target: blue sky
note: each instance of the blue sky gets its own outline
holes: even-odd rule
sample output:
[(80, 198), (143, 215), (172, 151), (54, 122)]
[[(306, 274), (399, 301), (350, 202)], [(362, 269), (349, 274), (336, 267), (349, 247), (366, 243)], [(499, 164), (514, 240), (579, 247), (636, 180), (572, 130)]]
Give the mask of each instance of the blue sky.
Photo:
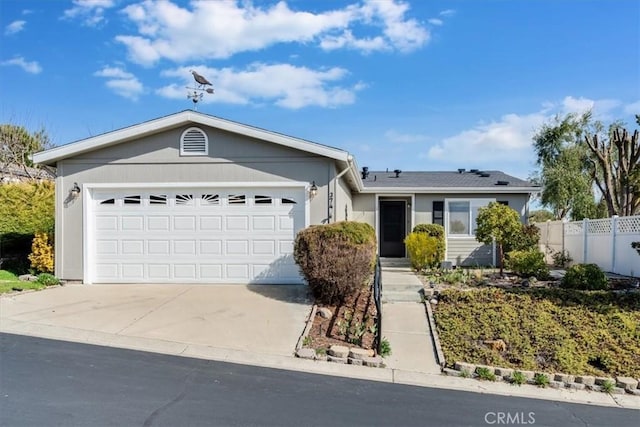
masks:
[(640, 113), (640, 1), (601, 1), (538, 0), (524, 1), (393, 1), (176, 1), (159, 2), (114, 0), (35, 1), (4, 0), (0, 2), (0, 122), (24, 125), (33, 131), (44, 125), (56, 144), (63, 144), (193, 107), (184, 86), (193, 84), (189, 69), (197, 70), (211, 81), (216, 91), (197, 106), (201, 112), (345, 149), (354, 155), (359, 165), (373, 169), (454, 170), (459, 167), (502, 170), (525, 179), (535, 168), (530, 136), (540, 124), (557, 114), (589, 110), (605, 122), (619, 118), (634, 126), (633, 114)]

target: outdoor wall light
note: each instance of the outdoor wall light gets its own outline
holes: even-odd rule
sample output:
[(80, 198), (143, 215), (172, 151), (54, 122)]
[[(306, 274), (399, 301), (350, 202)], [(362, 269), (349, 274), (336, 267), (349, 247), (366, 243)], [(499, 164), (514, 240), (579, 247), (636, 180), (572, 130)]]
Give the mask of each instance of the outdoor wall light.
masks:
[(81, 191), (81, 190), (77, 182), (74, 182), (73, 188), (70, 190), (70, 194), (71, 198), (75, 199), (76, 198), (80, 195)]
[(311, 186), (309, 189), (309, 194), (311, 198), (313, 198), (317, 195), (318, 189), (317, 185), (316, 185), (315, 181), (313, 181)]

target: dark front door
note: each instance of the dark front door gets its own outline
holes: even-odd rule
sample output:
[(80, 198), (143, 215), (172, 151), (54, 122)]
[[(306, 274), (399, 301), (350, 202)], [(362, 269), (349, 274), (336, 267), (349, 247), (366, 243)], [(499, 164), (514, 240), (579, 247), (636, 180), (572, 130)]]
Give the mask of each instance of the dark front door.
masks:
[(405, 257), (405, 246), (403, 241), (406, 235), (406, 202), (402, 201), (380, 201), (380, 257)]

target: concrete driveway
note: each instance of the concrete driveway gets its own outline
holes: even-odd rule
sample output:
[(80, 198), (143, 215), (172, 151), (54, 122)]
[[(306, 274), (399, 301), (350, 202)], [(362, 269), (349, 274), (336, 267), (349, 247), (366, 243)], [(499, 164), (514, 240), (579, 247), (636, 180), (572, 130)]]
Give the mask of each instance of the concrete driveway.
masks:
[(0, 296), (0, 331), (4, 332), (176, 354), (207, 357), (212, 352), (219, 354), (223, 350), (246, 352), (258, 355), (292, 356), (312, 305), (305, 286), (181, 285), (68, 285), (35, 292)]

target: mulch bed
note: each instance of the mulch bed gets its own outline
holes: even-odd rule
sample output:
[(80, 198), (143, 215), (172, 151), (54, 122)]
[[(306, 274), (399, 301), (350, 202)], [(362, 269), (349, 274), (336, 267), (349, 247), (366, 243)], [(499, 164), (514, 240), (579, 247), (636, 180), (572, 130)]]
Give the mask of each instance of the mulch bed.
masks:
[(332, 345), (342, 345), (367, 349), (373, 349), (375, 341), (375, 329), (377, 313), (372, 291), (372, 287), (369, 286), (345, 301), (341, 306), (318, 306), (328, 308), (334, 315), (327, 320), (317, 313), (308, 335), (311, 340), (311, 344), (305, 346), (317, 349), (327, 349)]

